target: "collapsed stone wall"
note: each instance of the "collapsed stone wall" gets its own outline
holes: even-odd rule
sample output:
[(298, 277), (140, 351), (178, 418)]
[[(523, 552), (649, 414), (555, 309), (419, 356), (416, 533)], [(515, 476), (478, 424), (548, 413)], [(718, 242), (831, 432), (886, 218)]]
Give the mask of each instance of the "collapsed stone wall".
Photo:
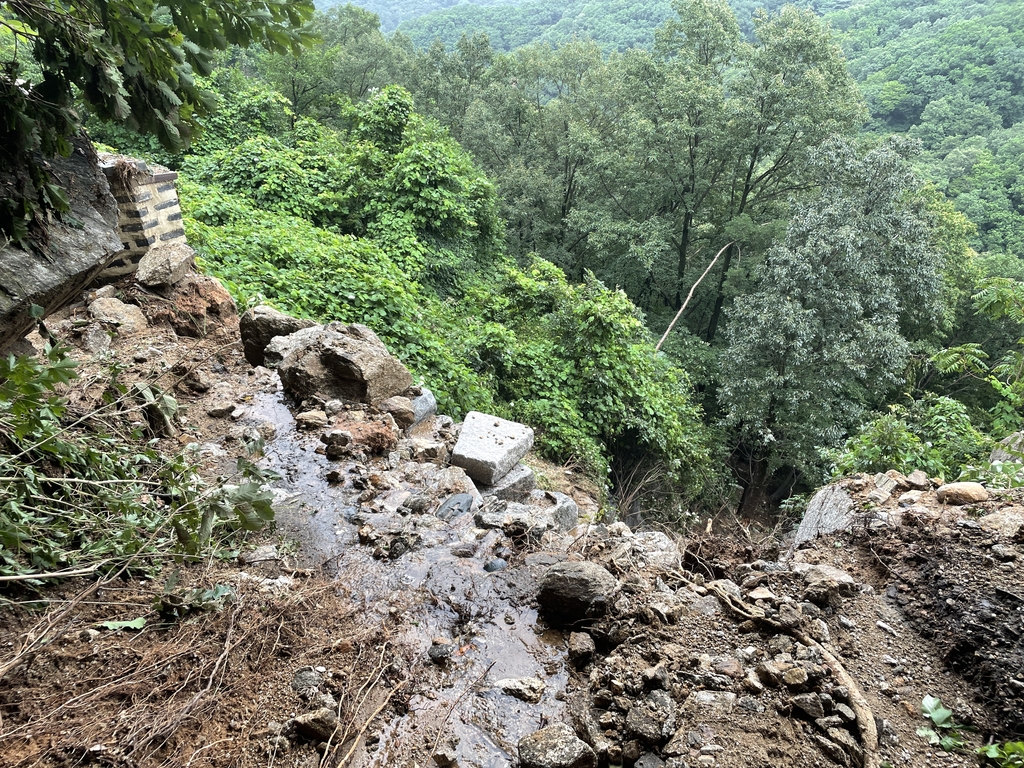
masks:
[(185, 244), (186, 240), (175, 182), (179, 174), (162, 168), (150, 168), (144, 161), (105, 154), (101, 157), (101, 169), (107, 178), (118, 205), (118, 219), (117, 226), (123, 248), (102, 273), (102, 280), (114, 279), (136, 271), (139, 262), (148, 251), (157, 246), (178, 243)]

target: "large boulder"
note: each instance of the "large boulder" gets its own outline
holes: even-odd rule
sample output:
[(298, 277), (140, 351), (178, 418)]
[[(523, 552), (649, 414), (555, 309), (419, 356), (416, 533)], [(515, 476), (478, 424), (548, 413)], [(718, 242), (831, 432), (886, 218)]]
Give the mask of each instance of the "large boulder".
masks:
[[(299, 399), (317, 396), (326, 400), (337, 399), (375, 403), (401, 393), (412, 385), (412, 376), (402, 363), (392, 355), (372, 330), (364, 325), (333, 323), (323, 327), (303, 329), (290, 336), (276, 339), (268, 346), (267, 357), (275, 347), (283, 347), (288, 351), (277, 367), (285, 390)], [(288, 346), (297, 336), (300, 343)]]
[[(67, 214), (46, 224), (42, 238), (28, 251), (8, 242), (0, 259), (0, 350), (6, 348), (34, 326), (31, 305), (40, 305), (47, 315), (81, 294), (83, 290), (123, 247), (116, 229), (118, 217), (117, 203), (110, 191), (106, 177), (99, 169), (97, 157), (88, 139), (82, 136), (73, 140), (73, 151), (69, 157), (48, 160), (53, 178), (67, 190), (71, 208)], [(0, 196), (6, 197), (23, 181), (4, 168), (0, 173)]]
[(451, 464), (464, 468), (469, 476), (478, 482), (487, 485), (495, 485), (513, 469), (533, 446), (534, 434), (532, 429), (524, 425), (471, 410), (466, 416), (457, 442), (452, 453)]
[(245, 312), (241, 317), (239, 327), (245, 359), (253, 366), (265, 365), (265, 351), (269, 343), (276, 337), (288, 336), (302, 329), (317, 326), (314, 321), (295, 318), (266, 305), (258, 305)]
[(591, 747), (577, 737), (571, 727), (562, 723), (549, 726), (522, 738), (518, 746), (520, 768), (597, 768), (597, 758)]
[(538, 596), (540, 607), (550, 622), (560, 625), (571, 625), (587, 619), (599, 617), (607, 611), (608, 604), (618, 585), (618, 581), (604, 568), (592, 562), (561, 562), (550, 567), (542, 579)]

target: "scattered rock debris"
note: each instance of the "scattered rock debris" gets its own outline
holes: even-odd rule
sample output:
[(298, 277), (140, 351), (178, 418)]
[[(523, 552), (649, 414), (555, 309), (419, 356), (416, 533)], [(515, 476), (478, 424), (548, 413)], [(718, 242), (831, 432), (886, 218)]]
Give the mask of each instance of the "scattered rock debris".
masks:
[[(120, 583), (69, 581), (44, 591), (49, 607), (35, 614), (14, 602), (0, 616), (7, 645), (0, 649), (0, 765), (267, 766), (612, 767), (639, 768), (975, 765), (972, 754), (939, 753), (917, 734), (922, 697), (937, 696), (969, 725), (971, 745), (1024, 733), (1021, 561), (1024, 515), (1021, 494), (939, 486), (920, 471), (851, 477), (823, 491), (796, 540), (755, 542), (743, 533), (681, 537), (596, 522), (579, 511), (597, 509), (594, 489), (550, 479), (565, 476), (527, 455), (532, 431), (482, 413), (472, 430), (436, 413), (436, 402), (362, 326), (312, 326), (259, 307), (242, 317), (244, 352), (233, 312), (203, 311), (202, 328), (154, 305), (151, 296), (143, 328), (132, 330), (83, 304), (50, 321), (51, 331), (81, 346), (84, 370), (99, 372), (113, 351), (131, 378), (173, 391), (183, 406), (163, 450), (191, 449), (209, 474), (226, 474), (255, 441), (263, 442), (263, 465), (277, 472), (277, 531), (244, 546), (236, 564), (216, 562), (181, 570), (179, 590), (224, 587), (231, 595), (220, 607), (165, 626), (151, 608), (166, 593), (170, 572)], [(85, 414), (101, 400), (101, 389), (70, 390), (71, 410)], [(103, 622), (149, 617), (142, 631), (102, 630)], [(53, 638), (29, 655), (19, 655), (25, 639), (43, 630)], [(80, 328), (99, 324), (108, 343), (84, 338)], [(474, 434), (490, 455), (458, 447)], [(113, 292), (131, 305), (136, 288), (124, 284)], [(221, 306), (215, 285), (202, 307)], [(108, 290), (90, 302), (117, 300)]]

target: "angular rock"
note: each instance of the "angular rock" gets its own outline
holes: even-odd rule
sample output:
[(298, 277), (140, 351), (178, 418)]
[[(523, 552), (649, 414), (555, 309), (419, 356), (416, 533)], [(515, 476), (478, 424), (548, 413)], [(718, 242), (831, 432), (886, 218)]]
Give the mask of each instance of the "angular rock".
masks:
[(100, 354), (110, 348), (111, 344), (111, 335), (102, 323), (91, 323), (80, 331), (78, 342), (84, 350), (94, 355)]
[(298, 716), (293, 721), (296, 731), (307, 738), (318, 741), (327, 741), (336, 736), (341, 725), (333, 709), (323, 708), (316, 711)]
[(1024, 462), (1024, 432), (1020, 431), (1012, 434), (1001, 441), (999, 447), (993, 450), (989, 458), (990, 463), (1003, 462), (1021, 463)]
[(579, 512), (578, 507), (573, 499), (567, 495), (559, 492), (535, 490), (530, 493), (529, 505), (541, 509), (550, 516), (556, 528), (565, 531), (570, 530), (578, 524), (579, 518)]
[(981, 484), (974, 482), (958, 482), (946, 484), (937, 489), (936, 493), (939, 503), (957, 506), (988, 501), (989, 493)]
[(297, 414), (295, 418), (297, 426), (300, 430), (312, 430), (319, 429), (327, 425), (328, 420), (325, 412), (320, 410), (311, 410)]
[(466, 416), (451, 458), (451, 464), (464, 468), (470, 477), (483, 484), (494, 485), (513, 469), (533, 445), (534, 434), (532, 429), (527, 426), (471, 410)]
[(521, 739), (518, 746), (520, 768), (597, 768), (597, 758), (591, 747), (577, 737), (571, 727), (560, 723), (540, 730)]
[(634, 705), (627, 714), (626, 723), (626, 730), (628, 738), (633, 738), (646, 745), (656, 745), (661, 742), (662, 732), (662, 724), (646, 706)]
[(590, 634), (582, 632), (571, 632), (568, 643), (568, 655), (571, 662), (578, 667), (584, 665), (590, 661), (596, 651), (596, 647), (593, 639)]
[(538, 598), (541, 609), (553, 624), (570, 625), (589, 618), (599, 617), (607, 611), (608, 603), (618, 586), (618, 581), (606, 570), (593, 562), (562, 562), (550, 567), (542, 578)]
[(154, 246), (143, 255), (138, 264), (136, 272), (136, 280), (144, 286), (155, 287), (174, 285), (185, 277), (194, 264), (194, 250), (182, 241), (167, 244)]
[(821, 700), (817, 694), (809, 693), (797, 695), (793, 697), (793, 704), (813, 719), (823, 718), (825, 714), (824, 708)]
[(837, 568), (825, 564), (815, 565), (804, 563), (795, 563), (792, 567), (793, 572), (802, 575), (806, 585), (813, 588), (821, 585), (838, 590), (839, 594), (845, 597), (850, 597), (856, 595), (858, 590), (858, 583), (851, 575)]
[(314, 321), (295, 318), (266, 305), (258, 305), (245, 312), (240, 319), (240, 331), (245, 359), (253, 366), (265, 365), (265, 348), (276, 337), (287, 336), (305, 328), (316, 326)]
[(110, 326), (114, 326), (120, 335), (129, 335), (141, 332), (148, 326), (146, 317), (141, 309), (137, 306), (125, 303), (115, 298), (102, 298), (94, 301), (89, 305), (89, 311), (92, 318)]
[(440, 519), (447, 520), (455, 518), (470, 511), (475, 500), (471, 494), (463, 493), (451, 496), (442, 504), (434, 514)]
[[(45, 225), (42, 239), (31, 252), (7, 243), (0, 258), (0, 350), (5, 349), (35, 326), (30, 310), (33, 304), (43, 307), (45, 316), (81, 294), (83, 290), (123, 247), (117, 231), (118, 208), (91, 144), (84, 135), (72, 139), (73, 152), (66, 158), (50, 158), (50, 174), (67, 190), (71, 209), (62, 221), (52, 220)], [(0, 172), (0, 189), (13, 189), (18, 182), (5, 166)]]
[(912, 489), (922, 491), (929, 490), (931, 485), (927, 475), (923, 470), (916, 470), (906, 477), (908, 483)]
[(399, 428), (406, 429), (412, 426), (415, 422), (415, 412), (412, 401), (406, 397), (400, 395), (387, 398), (379, 402), (376, 406), (379, 411), (391, 414)]
[(849, 757), (843, 749), (834, 742), (823, 736), (816, 733), (812, 733), (811, 738), (827, 756), (834, 762), (842, 766), (849, 766), (850, 762)]
[(684, 702), (683, 711), (696, 718), (717, 718), (728, 716), (733, 710), (737, 698), (736, 694), (730, 692), (699, 690), (691, 693)]
[(1011, 507), (978, 518), (978, 525), (987, 532), (996, 534), (1006, 539), (1024, 539), (1024, 510), (1020, 507)]
[(528, 703), (539, 703), (545, 690), (545, 684), (537, 678), (533, 677), (524, 678), (504, 679), (496, 681), (495, 686), (507, 694)]
[(287, 392), (300, 399), (316, 396), (324, 398), (376, 403), (402, 392), (412, 384), (412, 376), (398, 359), (391, 355), (377, 336), (367, 326), (332, 323), (321, 328), (304, 329), (290, 336), (276, 338), (268, 345), (265, 356), (269, 361), (272, 351), (280, 341), (285, 348), (298, 337), (301, 343), (294, 346), (278, 366), (278, 373)]
[(414, 415), (413, 422), (413, 426), (423, 421), (427, 418), (437, 413), (437, 404), (435, 396), (430, 390), (423, 387), (419, 387), (412, 390), (419, 389), (419, 393), (412, 396), (412, 402)]
[(795, 537), (796, 546), (820, 536), (848, 529), (854, 521), (852, 500), (843, 488), (834, 484), (819, 490), (809, 503)]
[(520, 463), (503, 477), (499, 482), (493, 485), (480, 484), (479, 489), (483, 497), (493, 496), (506, 501), (521, 501), (536, 487), (536, 478), (532, 469)]

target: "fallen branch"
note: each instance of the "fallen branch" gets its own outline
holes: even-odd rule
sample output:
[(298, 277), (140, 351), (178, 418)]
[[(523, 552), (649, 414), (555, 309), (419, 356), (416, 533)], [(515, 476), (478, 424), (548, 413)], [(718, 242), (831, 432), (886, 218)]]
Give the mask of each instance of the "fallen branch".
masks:
[(656, 345), (655, 350), (658, 351), (666, 340), (670, 332), (683, 313), (692, 297), (697, 287), (707, 275), (725, 250), (735, 243), (733, 241), (728, 243), (719, 251), (700, 277), (691, 288), (685, 300), (659, 341)]

